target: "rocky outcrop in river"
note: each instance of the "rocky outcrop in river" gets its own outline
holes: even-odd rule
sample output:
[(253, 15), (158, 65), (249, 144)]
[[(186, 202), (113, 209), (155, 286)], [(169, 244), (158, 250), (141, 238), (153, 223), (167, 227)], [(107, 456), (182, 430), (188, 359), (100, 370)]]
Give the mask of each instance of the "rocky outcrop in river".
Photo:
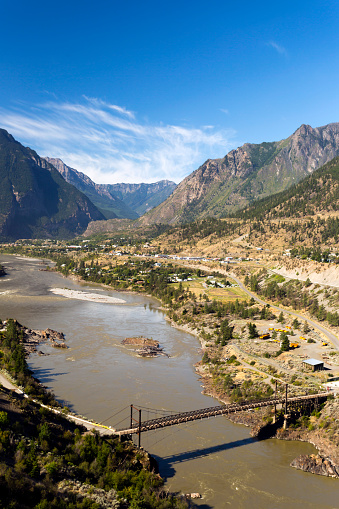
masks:
[(151, 339), (153, 338), (148, 338), (141, 336), (137, 336), (139, 337), (135, 337), (125, 338), (122, 342), (122, 344), (130, 347), (136, 349), (137, 354), (142, 357), (155, 357), (159, 355), (163, 355), (168, 356), (163, 350), (160, 346), (158, 341)]
[(49, 328), (45, 330), (34, 330), (24, 327), (22, 327), (24, 342), (24, 347), (27, 354), (37, 352), (37, 348), (40, 343), (44, 342), (49, 341), (53, 347), (58, 348), (68, 348), (64, 341), (64, 333), (56, 331)]
[(290, 465), (291, 466), (298, 469), (315, 474), (320, 475), (331, 477), (339, 478), (339, 468), (334, 465), (328, 458), (322, 458), (321, 456), (312, 454), (313, 455), (301, 455), (293, 460)]

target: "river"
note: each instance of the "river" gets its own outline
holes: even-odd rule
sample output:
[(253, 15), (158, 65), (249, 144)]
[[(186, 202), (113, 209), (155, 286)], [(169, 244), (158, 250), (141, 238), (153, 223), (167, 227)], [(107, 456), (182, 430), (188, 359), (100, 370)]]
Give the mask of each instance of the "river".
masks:
[[(74, 411), (107, 425), (122, 426), (128, 422), (129, 405), (176, 411), (191, 410), (219, 404), (215, 400), (200, 393), (202, 389), (193, 366), (201, 357), (197, 338), (172, 327), (167, 322), (157, 300), (134, 294), (114, 291), (94, 285), (80, 284), (55, 273), (41, 270), (45, 266), (39, 260), (1, 254), (0, 263), (6, 267), (7, 275), (0, 279), (0, 318), (12, 317), (31, 328), (42, 329), (51, 328), (64, 332), (69, 350), (54, 349), (46, 344), (40, 347), (46, 356), (30, 355), (29, 364), (37, 377)], [(289, 463), (298, 455), (316, 452), (311, 444), (273, 440), (257, 441), (250, 438), (248, 428), (231, 423), (223, 416), (142, 434), (141, 445), (158, 459), (161, 474), (166, 478), (166, 487), (172, 491), (199, 492), (204, 497), (196, 503), (202, 508), (271, 509), (329, 509), (338, 508), (338, 480), (309, 474), (290, 468)], [(163, 356), (153, 359), (137, 357), (134, 352), (120, 344), (124, 337), (143, 335), (160, 341), (169, 358)], [(51, 292), (52, 288), (74, 290), (77, 297), (90, 294), (120, 299), (117, 303), (95, 302), (66, 297)], [(142, 419), (156, 417), (153, 413), (143, 410)]]

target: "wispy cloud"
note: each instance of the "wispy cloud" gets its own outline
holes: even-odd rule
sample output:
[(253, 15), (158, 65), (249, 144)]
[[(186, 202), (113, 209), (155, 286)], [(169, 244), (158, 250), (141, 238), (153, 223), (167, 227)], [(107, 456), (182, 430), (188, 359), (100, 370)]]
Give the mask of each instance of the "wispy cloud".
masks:
[(219, 130), (212, 126), (196, 127), (188, 127), (176, 125), (151, 124), (138, 121), (134, 113), (121, 106), (108, 103), (100, 99), (84, 97), (78, 103), (62, 102), (55, 100), (33, 105), (21, 105), (8, 109), (0, 108), (0, 126), (6, 129), (22, 143), (34, 149), (41, 155), (60, 158), (67, 164), (88, 175), (97, 183), (138, 182), (150, 182), (162, 179), (169, 179), (178, 182), (208, 158), (224, 156), (234, 145), (235, 130), (229, 129)]
[(226, 109), (221, 108), (220, 111), (227, 115), (229, 115), (229, 111), (230, 110)]
[(266, 44), (276, 50), (279, 54), (287, 56), (287, 50), (281, 45), (280, 45), (274, 41), (271, 41)]

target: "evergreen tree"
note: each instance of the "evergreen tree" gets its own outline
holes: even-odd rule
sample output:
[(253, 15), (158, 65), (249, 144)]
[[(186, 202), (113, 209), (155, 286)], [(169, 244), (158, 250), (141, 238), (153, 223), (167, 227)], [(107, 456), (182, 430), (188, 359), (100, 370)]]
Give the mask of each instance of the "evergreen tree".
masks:
[(288, 351), (290, 347), (290, 343), (287, 334), (284, 332), (282, 332), (280, 336), (281, 342), (281, 352)]
[(254, 339), (254, 338), (258, 337), (258, 333), (256, 325), (253, 323), (249, 322), (248, 324), (249, 336), (250, 339)]
[(278, 320), (279, 323), (284, 323), (285, 321), (284, 316), (282, 311), (279, 315)]

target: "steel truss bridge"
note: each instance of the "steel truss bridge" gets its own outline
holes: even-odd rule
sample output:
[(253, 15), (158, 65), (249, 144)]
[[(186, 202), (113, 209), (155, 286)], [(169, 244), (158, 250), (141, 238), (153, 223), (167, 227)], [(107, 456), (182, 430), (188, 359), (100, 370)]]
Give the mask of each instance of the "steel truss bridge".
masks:
[[(323, 392), (301, 396), (287, 397), (287, 385), (286, 390), (285, 397), (263, 399), (255, 401), (232, 404), (216, 406), (197, 410), (183, 412), (176, 414), (144, 421), (141, 418), (142, 410), (137, 408), (132, 405), (130, 407), (131, 411), (130, 426), (124, 429), (115, 430), (115, 434), (121, 436), (139, 434), (139, 446), (141, 433), (193, 421), (221, 415), (226, 415), (262, 407), (274, 406), (275, 410), (278, 405), (285, 407), (285, 414), (287, 414), (288, 406), (296, 406), (303, 403), (317, 403), (321, 399), (328, 398), (329, 392)], [(138, 419), (133, 418), (135, 410), (138, 414)]]

